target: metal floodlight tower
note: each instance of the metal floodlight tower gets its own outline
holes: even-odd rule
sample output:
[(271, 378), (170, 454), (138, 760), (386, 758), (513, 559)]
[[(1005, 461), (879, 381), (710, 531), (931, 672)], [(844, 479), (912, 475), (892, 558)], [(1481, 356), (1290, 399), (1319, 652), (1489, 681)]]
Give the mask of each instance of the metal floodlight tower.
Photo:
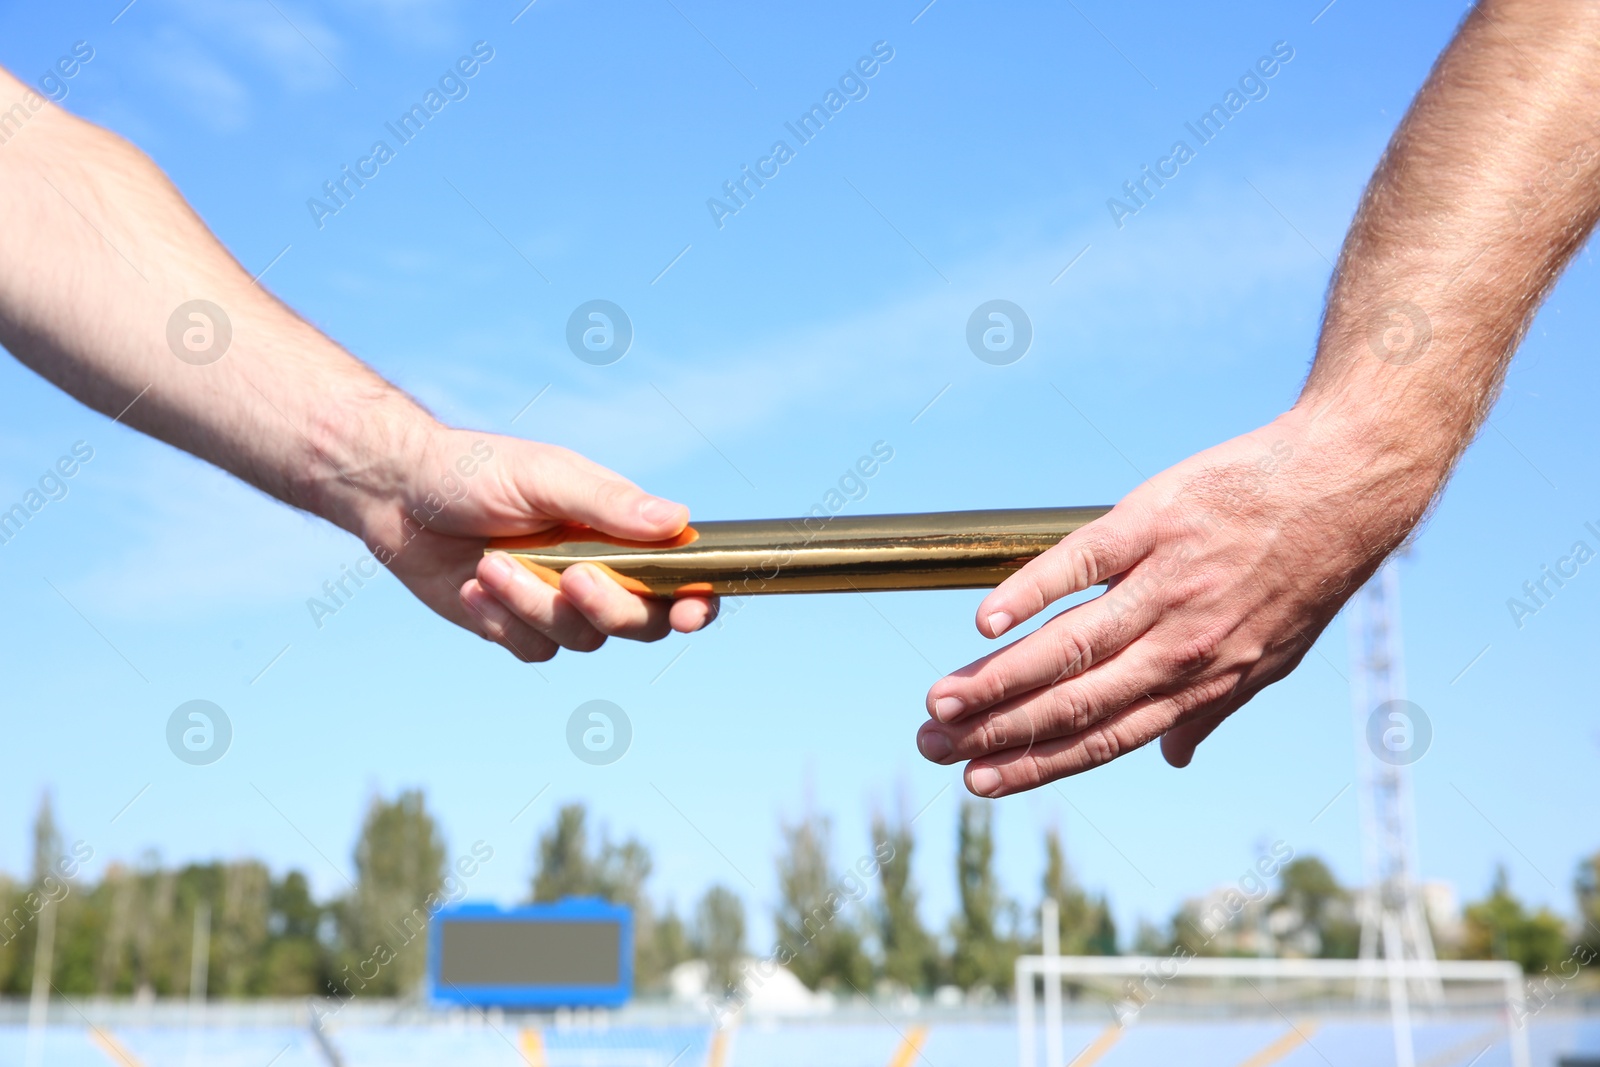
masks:
[[(1397, 564), (1391, 558), (1359, 592), (1350, 618), (1352, 671), (1351, 684), (1357, 742), (1365, 883), (1360, 899), (1361, 922), (1360, 959), (1386, 961), (1389, 997), (1395, 1024), (1397, 1061), (1403, 1067), (1414, 1064), (1409, 1018), (1409, 995), (1413, 989), (1426, 1002), (1442, 1001), (1442, 987), (1417, 875), (1415, 818), (1409, 768), (1414, 744), (1428, 744), (1416, 731), (1429, 729), (1415, 707), (1406, 702), (1399, 609)], [(1370, 982), (1362, 993), (1371, 996)]]

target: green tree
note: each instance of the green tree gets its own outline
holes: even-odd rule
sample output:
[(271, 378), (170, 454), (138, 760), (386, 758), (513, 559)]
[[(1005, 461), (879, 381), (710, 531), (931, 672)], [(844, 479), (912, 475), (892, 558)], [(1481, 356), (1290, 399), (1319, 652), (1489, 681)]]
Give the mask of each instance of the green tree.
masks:
[(550, 902), (569, 897), (594, 897), (638, 908), (644, 901), (644, 885), (652, 869), (652, 862), (648, 849), (634, 838), (614, 844), (604, 832), (598, 847), (594, 852), (589, 847), (586, 810), (581, 803), (562, 806), (553, 826), (539, 838), (535, 876), (531, 887), (533, 901)]
[(737, 978), (737, 966), (744, 950), (745, 918), (743, 903), (733, 891), (721, 885), (714, 885), (708, 889), (697, 906), (690, 941), (692, 951), (710, 966), (710, 990), (716, 993), (732, 988)]
[(879, 855), (886, 844), (893, 853), (879, 865), (880, 895), (876, 910), (877, 934), (881, 948), (883, 977), (896, 985), (917, 992), (926, 992), (938, 983), (940, 963), (937, 944), (922, 923), (918, 912), (919, 894), (912, 880), (913, 832), (903, 813), (892, 826), (882, 814), (873, 816), (872, 837)]
[[(33, 830), (31, 899), (40, 906), (31, 922), (31, 939), (33, 950), (28, 961), (29, 966), (28, 987), (32, 995), (36, 982), (44, 990), (43, 981), (55, 982), (59, 986), (63, 948), (76, 948), (65, 934), (71, 930), (61, 930), (65, 886), (56, 870), (62, 855), (62, 841), (53, 816), (50, 793), (46, 790), (41, 795)], [(35, 964), (40, 960), (48, 961), (41, 971)]]
[(1138, 955), (1164, 956), (1170, 954), (1174, 947), (1171, 938), (1156, 924), (1140, 917), (1133, 940), (1133, 952)]
[(273, 883), (270, 889), (268, 927), (270, 940), (256, 980), (256, 987), (262, 995), (280, 997), (313, 995), (324, 990), (331, 978), (326, 950), (318, 935), (326, 910), (312, 899), (307, 879), (303, 873), (291, 870), (280, 880)]
[(42, 792), (33, 829), (32, 872), (31, 883), (36, 890), (44, 887), (46, 878), (58, 878), (57, 865), (63, 855), (63, 844), (61, 835), (54, 818), (50, 792)]
[(1581, 927), (1579, 939), (1593, 945), (1600, 945), (1600, 910), (1600, 851), (1580, 861), (1578, 874), (1575, 880), (1575, 889)]
[(122, 985), (122, 979), (128, 971), (132, 936), (131, 926), (139, 888), (137, 878), (121, 864), (113, 863), (108, 866), (101, 884), (90, 891), (91, 899), (95, 900), (107, 916), (104, 933), (99, 946), (95, 991), (99, 996), (129, 992)]
[(1013, 964), (1021, 949), (1014, 937), (1003, 936), (1000, 928), (1003, 914), (1010, 910), (999, 889), (993, 868), (992, 808), (983, 801), (971, 800), (962, 802), (958, 818), (957, 875), (960, 909), (952, 922), (953, 953), (951, 967), (953, 980), (964, 989), (988, 988), (999, 992), (1009, 989), (1013, 976)]
[(1116, 955), (1117, 932), (1107, 899), (1103, 896), (1091, 898), (1077, 883), (1066, 861), (1059, 831), (1053, 828), (1046, 832), (1046, 863), (1042, 888), (1045, 899), (1054, 899), (1058, 906), (1060, 950), (1063, 955)]
[(368, 808), (355, 852), (357, 879), (355, 891), (344, 912), (348, 934), (341, 971), (356, 978), (350, 989), (370, 995), (409, 995), (418, 990), (426, 962), (426, 929), (439, 902), (445, 863), (445, 847), (437, 824), (427, 811), (422, 790), (402, 790), (393, 802), (374, 796)]
[(26, 992), (26, 984), (22, 979), (23, 943), (29, 914), (24, 903), (25, 886), (0, 873), (0, 995), (17, 996)]
[(775, 917), (781, 941), (792, 956), (787, 967), (809, 988), (834, 990), (844, 995), (868, 990), (872, 977), (872, 965), (864, 950), (862, 933), (847, 909), (852, 902), (843, 878), (837, 877), (829, 861), (831, 830), (827, 818), (809, 814), (794, 824), (780, 823), (783, 848), (777, 863), (780, 903)]
[(207, 996), (307, 995), (325, 990), (331, 963), (318, 931), (326, 909), (312, 901), (304, 875), (294, 871), (275, 883), (261, 862), (191, 864), (176, 870), (163, 867), (156, 852), (146, 851), (135, 866), (111, 860), (98, 884), (89, 883), (80, 866), (91, 854), (81, 842), (66, 850), (48, 796), (43, 798), (32, 829), (32, 868), (28, 884), (0, 877), (0, 995), (26, 996), (32, 985), (38, 902), (51, 898), (54, 916), (52, 981), (61, 994), (76, 995), (181, 997), (188, 994), (195, 913), (203, 906), (211, 911)]
[(259, 991), (259, 969), (268, 949), (271, 877), (264, 864), (257, 860), (221, 865), (221, 898), (212, 904), (211, 963), (209, 987), (220, 997), (236, 998)]
[(148, 851), (141, 858), (136, 877), (139, 885), (133, 939), (132, 988), (135, 993), (170, 996), (186, 990), (187, 972), (181, 970), (188, 944), (187, 937), (180, 938), (177, 912), (177, 872), (162, 868), (156, 853)]
[(641, 929), (636, 922), (635, 982), (641, 990), (658, 992), (664, 990), (673, 968), (695, 956), (690, 944), (689, 934), (675, 909), (669, 906), (660, 916), (654, 915), (652, 910), (648, 927)]
[(1506, 870), (1502, 865), (1497, 870), (1490, 894), (1483, 900), (1467, 906), (1464, 913), (1463, 957), (1471, 959), (1509, 959), (1519, 963), (1530, 976), (1560, 962), (1569, 954), (1567, 932), (1561, 918), (1545, 907), (1531, 913), (1511, 891)]
[(673, 916), (673, 927), (659, 931), (653, 908), (644, 889), (653, 865), (649, 850), (634, 838), (615, 843), (603, 829), (598, 846), (591, 850), (586, 809), (580, 802), (561, 806), (551, 827), (539, 837), (530, 895), (535, 902), (551, 902), (571, 897), (593, 897), (628, 906), (633, 911), (635, 940), (635, 983), (642, 989), (660, 989), (670, 969), (684, 959), (682, 923)]
[(1203, 918), (1199, 901), (1185, 901), (1174, 913), (1169, 921), (1167, 941), (1169, 951), (1180, 951), (1186, 955), (1205, 956), (1215, 956), (1221, 954), (1218, 939), (1213, 932), (1209, 934), (1202, 927)]
[(1324, 958), (1355, 958), (1359, 953), (1360, 924), (1356, 921), (1352, 894), (1339, 884), (1331, 870), (1319, 857), (1307, 856), (1291, 861), (1279, 871), (1279, 890), (1269, 903), (1268, 911), (1286, 954)]

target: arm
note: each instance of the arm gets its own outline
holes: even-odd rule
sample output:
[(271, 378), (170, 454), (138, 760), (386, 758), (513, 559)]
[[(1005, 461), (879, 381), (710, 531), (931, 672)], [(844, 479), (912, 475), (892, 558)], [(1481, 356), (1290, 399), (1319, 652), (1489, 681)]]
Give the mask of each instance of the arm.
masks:
[[(643, 540), (672, 536), (687, 524), (687, 508), (649, 495), (618, 476), (562, 448), (443, 427), (405, 395), (273, 298), (230, 256), (151, 161), (124, 140), (55, 108), (0, 69), (0, 110), (19, 100), (32, 114), (0, 144), (0, 203), (7, 204), (7, 224), (0, 228), (0, 343), (36, 372), (96, 409), (209, 461), (287, 503), (313, 512), (357, 535), (412, 592), (441, 615), (532, 660), (548, 659), (561, 646), (590, 651), (612, 634), (646, 640), (705, 625), (715, 609), (705, 598), (664, 604), (631, 596), (592, 567), (569, 570), (558, 593), (500, 555), (482, 559), (486, 538), (536, 531), (562, 521), (584, 522), (615, 535)], [(199, 298), (221, 310), (182, 307)]]
[(966, 784), (979, 795), (997, 796), (1081, 772), (1161, 737), (1163, 754), (1175, 767), (1188, 764), (1198, 743), (1259, 690), (1290, 673), (1343, 604), (1421, 520), (1491, 407), (1513, 352), (1539, 303), (1600, 216), (1600, 4), (1531, 0), (1490, 0), (1473, 8), (1403, 120), (1367, 189), (1336, 269), (1315, 362), (1299, 402), (1274, 423), (1190, 458), (1135, 489), (1107, 517), (1073, 534), (986, 596), (977, 613), (979, 631), (996, 638), (1059, 598), (1108, 582), (1105, 595), (1063, 612), (1034, 633), (935, 683), (918, 741), (925, 756), (943, 764), (967, 759)]

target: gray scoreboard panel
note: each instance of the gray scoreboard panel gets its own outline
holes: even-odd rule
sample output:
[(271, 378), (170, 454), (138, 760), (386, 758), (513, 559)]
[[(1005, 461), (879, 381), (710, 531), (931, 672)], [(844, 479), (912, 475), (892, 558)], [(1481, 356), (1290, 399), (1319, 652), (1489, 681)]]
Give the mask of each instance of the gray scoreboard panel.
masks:
[(631, 910), (597, 900), (577, 899), (505, 910), (489, 905), (462, 905), (441, 910), (434, 918), (430, 929), (429, 990), (431, 999), (439, 1003), (513, 1007), (618, 1006), (631, 996), (633, 939)]
[(500, 985), (517, 986), (586, 985), (613, 986), (620, 980), (620, 927), (614, 923), (583, 921), (448, 922), (442, 932), (440, 980), (459, 986)]

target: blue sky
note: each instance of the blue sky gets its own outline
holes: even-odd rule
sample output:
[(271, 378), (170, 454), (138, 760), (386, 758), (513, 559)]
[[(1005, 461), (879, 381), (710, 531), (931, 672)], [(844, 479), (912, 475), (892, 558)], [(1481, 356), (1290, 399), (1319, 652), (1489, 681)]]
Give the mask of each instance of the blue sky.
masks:
[[(790, 10), (685, 0), (634, 3), (186, 0), (5, 6), (0, 63), (31, 80), (83, 40), (95, 55), (67, 85), (66, 106), (129, 137), (154, 157), (243, 264), (296, 309), (449, 421), (573, 446), (710, 519), (802, 514), (878, 440), (895, 449), (854, 513), (1112, 502), (1165, 465), (1268, 420), (1290, 404), (1310, 359), (1329, 267), (1368, 173), (1463, 8), (1461, 4), (1158, 4), (817, 3)], [(0, 555), (6, 768), (0, 782), (0, 871), (26, 869), (28, 820), (40, 789), (53, 788), (69, 838), (91, 842), (101, 863), (156, 848), (167, 862), (252, 855), (307, 870), (321, 893), (340, 892), (369, 795), (421, 784), (458, 853), (480, 838), (496, 847), (473, 895), (509, 901), (526, 891), (534, 833), (570, 799), (656, 849), (655, 892), (683, 904), (720, 881), (764, 915), (773, 898), (777, 821), (812, 806), (834, 818), (840, 863), (866, 852), (869, 810), (901, 801), (916, 812), (925, 918), (942, 925), (949, 910), (958, 770), (924, 764), (912, 745), (927, 684), (988, 648), (970, 624), (979, 592), (756, 599), (706, 633), (528, 667), (431, 616), (385, 575), (317, 629), (305, 601), (362, 554), (355, 540), (75, 404), (11, 361), (0, 363), (0, 500), (9, 505), (78, 440), (95, 456)], [(1585, 249), (1536, 321), (1494, 414), (1402, 571), (1409, 693), (1434, 722), (1433, 749), (1414, 767), (1423, 872), (1479, 896), (1502, 861), (1517, 891), (1569, 913), (1574, 864), (1600, 845), (1593, 779), (1600, 743), (1589, 673), (1600, 580), (1584, 571), (1518, 630), (1505, 602), (1600, 520), (1592, 421), (1595, 262)], [(1081, 880), (1110, 894), (1125, 929), (1243, 871), (1262, 842), (1280, 839), (1359, 878), (1354, 742), (1342, 617), (1297, 672), (1232, 719), (1181, 773), (1149, 749), (1061, 785), (994, 804), (1006, 890), (1035, 900), (1046, 827), (1059, 826)], [(1280, 41), (1294, 54), (1229, 126), (1119, 229), (1106, 204)], [(494, 50), (465, 88), (321, 229), (306, 204), (481, 40)], [(849, 105), (719, 229), (706, 205), (880, 42), (894, 51)], [(632, 750), (609, 767), (582, 764), (564, 746), (567, 715), (588, 699), (614, 700), (633, 720)], [(597, 297), (624, 307), (636, 330), (628, 356), (605, 368), (576, 360), (563, 339), (571, 310)], [(167, 716), (189, 699), (214, 700), (233, 720), (232, 749), (210, 767), (179, 763), (164, 745)], [(978, 361), (963, 341), (967, 316), (991, 298), (1024, 307), (1036, 334), (1026, 358), (1003, 368)]]

